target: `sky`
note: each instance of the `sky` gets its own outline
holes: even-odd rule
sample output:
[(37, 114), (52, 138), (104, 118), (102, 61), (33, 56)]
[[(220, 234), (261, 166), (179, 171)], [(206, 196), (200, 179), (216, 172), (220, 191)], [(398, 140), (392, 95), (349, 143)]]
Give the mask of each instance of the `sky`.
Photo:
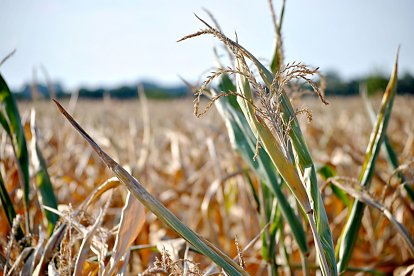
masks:
[[(17, 88), (32, 80), (35, 71), (38, 82), (45, 79), (41, 67), (45, 68), (53, 81), (60, 81), (67, 89), (75, 89), (81, 86), (93, 87), (100, 86), (113, 87), (124, 84), (133, 84), (140, 80), (156, 81), (166, 85), (180, 84), (180, 76), (189, 81), (195, 81), (215, 64), (214, 47), (220, 48), (220, 44), (211, 35), (177, 43), (178, 39), (203, 27), (202, 23), (195, 18), (194, 13), (211, 22), (204, 9), (208, 9), (215, 17), (226, 34), (233, 39), (236, 32), (240, 43), (262, 61), (271, 59), (274, 45), (274, 32), (267, 0), (250, 1), (244, 0), (200, 0), (154, 1), (73, 0), (69, 1), (57, 0), (0, 0), (0, 60), (16, 48), (16, 54), (0, 67), (0, 72), (12, 88)], [(286, 62), (296, 61), (319, 67), (323, 73), (334, 69), (345, 78), (361, 76), (374, 72), (391, 73), (397, 47), (401, 44), (400, 61), (400, 72), (414, 72), (414, 0), (353, 0), (343, 1), (321, 0), (287, 0), (283, 33)], [(276, 7), (282, 1), (275, 1)]]

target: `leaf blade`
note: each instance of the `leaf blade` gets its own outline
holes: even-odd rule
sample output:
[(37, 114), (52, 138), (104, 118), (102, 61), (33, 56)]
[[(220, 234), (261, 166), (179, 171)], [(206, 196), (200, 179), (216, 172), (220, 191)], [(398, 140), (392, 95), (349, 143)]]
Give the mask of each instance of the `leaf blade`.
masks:
[(147, 208), (152, 212), (166, 225), (176, 232), (203, 254), (208, 257), (227, 272), (233, 275), (247, 275), (247, 273), (229, 257), (223, 253), (213, 245), (201, 237), (185, 225), (170, 211), (160, 202), (149, 193), (146, 190), (140, 182), (132, 176), (100, 148), (96, 143), (65, 110), (55, 99), (54, 101), (60, 111), (72, 125), (90, 145), (95, 151), (106, 165), (112, 170), (119, 179), (138, 200)]
[[(376, 123), (372, 130), (370, 140), (366, 152), (364, 161), (359, 176), (359, 182), (361, 183), (361, 187), (368, 188), (371, 182), (374, 173), (375, 165), (383, 140), (385, 136), (386, 130), (391, 114), (393, 103), (396, 93), (398, 73), (398, 57), (399, 49), (397, 51), (394, 68), (387, 87), (383, 97), (379, 113), (378, 112)], [(341, 272), (345, 271), (351, 257), (357, 238), (365, 206), (363, 202), (356, 200), (353, 205), (349, 216), (342, 232), (338, 251), (338, 270)]]
[(25, 222), (26, 232), (30, 234), (30, 218), (29, 209), (30, 201), (29, 197), (30, 193), (29, 174), (29, 158), (23, 129), (20, 116), (16, 102), (9, 88), (2, 75), (0, 73), (0, 102), (5, 112), (5, 116), (1, 115), (1, 125), (5, 127), (5, 119), (7, 118), (8, 129), (5, 128), (9, 135), (12, 143), (14, 152), (17, 160), (19, 177), (23, 191), (23, 195), (25, 211)]
[(266, 184), (270, 188), (277, 199), (284, 217), (288, 222), (302, 254), (308, 255), (308, 249), (305, 232), (302, 225), (296, 215), (294, 211), (288, 202), (280, 187), (280, 182), (275, 172), (275, 169), (271, 162), (272, 162), (266, 152), (261, 147), (259, 150), (255, 162), (253, 159), (255, 155), (255, 138), (253, 133), (249, 127), (247, 122), (240, 111), (236, 110), (230, 102), (224, 97), (215, 102), (216, 106), (226, 125), (232, 146), (238, 151), (245, 161), (258, 175)]
[[(16, 212), (14, 208), (13, 204), (10, 198), (7, 190), (4, 183), (1, 173), (0, 174), (0, 199), (9, 224), (11, 230), (13, 227), (13, 221), (15, 220), (16, 216)], [(17, 227), (16, 235), (15, 235), (17, 240), (20, 240), (24, 238), (23, 230), (21, 228), (20, 223)]]
[(34, 169), (35, 176), (35, 180), (39, 193), (42, 208), (47, 220), (48, 224), (48, 232), (50, 236), (52, 234), (56, 224), (59, 219), (58, 215), (42, 207), (45, 206), (55, 209), (58, 209), (58, 205), (57, 201), (49, 174), (48, 174), (46, 162), (38, 146), (37, 139), (37, 133), (35, 125), (35, 114), (32, 110), (31, 126), (32, 138), (30, 147), (31, 151), (31, 158)]

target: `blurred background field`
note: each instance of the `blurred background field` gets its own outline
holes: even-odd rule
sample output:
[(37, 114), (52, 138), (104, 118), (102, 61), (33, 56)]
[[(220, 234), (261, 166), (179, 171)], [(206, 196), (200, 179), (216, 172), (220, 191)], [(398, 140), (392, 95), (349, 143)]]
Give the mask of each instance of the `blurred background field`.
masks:
[[(145, 139), (142, 106), (138, 100), (128, 101), (117, 101), (108, 98), (104, 101), (91, 101), (83, 100), (72, 106), (67, 101), (62, 104), (73, 111), (73, 115), (98, 143), (122, 165), (128, 168), (154, 196), (158, 198), (186, 224), (233, 257), (238, 253), (233, 239), (237, 236), (240, 246), (244, 247), (260, 233), (260, 219), (245, 173), (248, 167), (232, 149), (223, 123), (214, 109), (199, 120), (193, 115), (192, 99), (161, 101), (150, 100), (147, 104), (150, 133)], [(27, 119), (31, 108), (36, 110), (39, 144), (42, 149), (61, 211), (75, 209), (101, 184), (113, 175), (92, 150), (62, 117), (51, 101), (19, 102), (23, 121)], [(316, 99), (308, 98), (295, 100), (295, 106), (306, 107), (313, 112), (313, 120), (308, 123), (305, 117), (300, 122), (317, 166), (329, 164), (335, 168), (338, 175), (355, 179), (362, 163), (371, 126), (361, 99), (357, 97), (329, 98), (329, 105), (325, 106)], [(351, 261), (351, 267), (372, 267), (381, 272), (395, 272), (397, 267), (407, 265), (413, 261), (404, 247), (400, 238), (393, 227), (377, 210), (366, 209), (355, 252)], [(396, 99), (395, 108), (388, 132), (392, 144), (399, 154), (401, 164), (411, 164), (406, 173), (409, 181), (413, 182), (414, 130), (414, 98), (401, 96)], [(390, 208), (393, 212), (406, 226), (410, 233), (414, 233), (413, 206), (404, 196), (398, 196), (402, 191), (390, 178), (392, 173), (382, 154), (377, 164), (371, 194)], [(136, 245), (149, 245), (149, 249), (135, 250), (131, 255), (128, 271), (135, 273), (147, 269), (158, 254), (153, 250), (164, 241), (179, 237), (162, 225), (151, 213), (146, 212), (145, 224), (134, 243)], [(112, 195), (105, 194), (88, 210), (85, 224), (92, 223), (99, 209), (108, 204), (102, 226), (108, 235), (118, 222), (125, 199), (126, 189), (120, 186)], [(347, 210), (342, 202), (334, 196), (330, 187), (324, 187), (322, 192), (335, 242), (338, 237), (345, 221)], [(12, 197), (22, 213), (23, 207), (15, 170), (9, 169), (14, 161), (9, 147), (3, 142), (1, 149), (3, 176)], [(260, 238), (244, 254), (248, 272), (254, 275), (265, 274), (265, 262), (261, 259)], [(286, 226), (284, 231), (286, 247), (292, 267), (301, 265), (297, 246), (290, 237), (290, 228)], [(8, 224), (0, 223), (2, 255), (6, 253), (9, 229)], [(206, 259), (194, 254), (193, 259), (203, 268), (210, 263)], [(248, 174), (258, 186), (253, 172), (249, 170)], [(70, 267), (58, 267), (62, 274)], [(5, 221), (4, 213), (0, 212), (1, 221)], [(108, 237), (108, 243), (113, 244), (113, 237)], [(173, 245), (181, 251), (182, 244)], [(41, 218), (40, 214), (32, 214), (34, 218)], [(278, 260), (283, 264), (283, 258), (279, 255)], [(6, 139), (3, 131), (0, 139)], [(70, 259), (75, 255), (62, 257)], [(308, 241), (313, 241), (310, 234)]]

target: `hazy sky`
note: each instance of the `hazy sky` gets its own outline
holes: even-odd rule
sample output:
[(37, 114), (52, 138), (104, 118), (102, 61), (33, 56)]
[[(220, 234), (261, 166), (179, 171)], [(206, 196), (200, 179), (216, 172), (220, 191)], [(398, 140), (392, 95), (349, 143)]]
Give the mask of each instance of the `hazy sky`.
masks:
[[(220, 44), (210, 36), (179, 43), (176, 40), (203, 27), (192, 13), (196, 13), (203, 18), (209, 20), (202, 8), (206, 8), (212, 12), (227, 35), (233, 38), (236, 31), (240, 43), (257, 56), (265, 60), (271, 57), (274, 44), (274, 32), (266, 0), (247, 1), (241, 0), (142, 1), (76, 0), (0, 0), (0, 60), (16, 47), (17, 53), (1, 67), (0, 71), (12, 87), (19, 87), (23, 82), (32, 80), (33, 69), (37, 67), (37, 79), (44, 80), (39, 69), (41, 65), (46, 67), (52, 79), (60, 81), (69, 89), (82, 85), (93, 86), (100, 85), (113, 86), (124, 83), (130, 84), (143, 79), (160, 81), (166, 84), (176, 84), (180, 82), (178, 75), (190, 80), (196, 80), (202, 72), (214, 65), (213, 47)], [(308, 1), (302, 0), (287, 0), (283, 32), (285, 47), (286, 61), (300, 61), (320, 67), (323, 72), (333, 68), (347, 78), (375, 71), (391, 72), (396, 47), (401, 44), (400, 70), (414, 72), (414, 0), (353, 0), (343, 1), (321, 0)]]

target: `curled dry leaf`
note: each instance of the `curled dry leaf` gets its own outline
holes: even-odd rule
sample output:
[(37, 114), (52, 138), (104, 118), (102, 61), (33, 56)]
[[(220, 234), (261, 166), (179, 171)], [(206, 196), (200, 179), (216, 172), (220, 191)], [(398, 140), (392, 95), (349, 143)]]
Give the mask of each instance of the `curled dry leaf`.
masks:
[(118, 232), (117, 232), (115, 244), (112, 251), (113, 251), (109, 264), (104, 271), (104, 275), (112, 275), (113, 273), (117, 273), (118, 267), (120, 261), (124, 256), (128, 254), (130, 247), (140, 232), (145, 222), (145, 211), (143, 205), (134, 197), (128, 191), (128, 193), (125, 205), (122, 211)]
[(96, 219), (95, 223), (89, 229), (84, 237), (81, 245), (79, 251), (76, 261), (75, 266), (75, 270), (73, 275), (77, 276), (82, 275), (83, 275), (84, 269), (83, 271), (84, 265), (84, 264), (88, 256), (89, 249), (92, 242), (94, 236), (102, 222), (103, 216), (103, 212), (101, 209), (98, 216)]

